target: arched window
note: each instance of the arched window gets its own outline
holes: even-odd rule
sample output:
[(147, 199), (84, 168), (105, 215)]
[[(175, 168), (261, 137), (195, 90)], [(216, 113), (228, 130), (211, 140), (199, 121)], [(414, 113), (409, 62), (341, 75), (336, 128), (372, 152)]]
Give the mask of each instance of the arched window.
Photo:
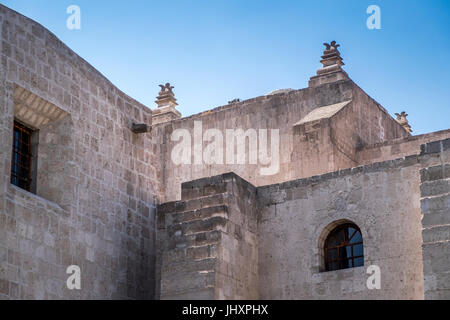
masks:
[(364, 266), (363, 241), (360, 229), (354, 223), (346, 223), (338, 226), (330, 232), (326, 239), (324, 247), (325, 269), (328, 271)]

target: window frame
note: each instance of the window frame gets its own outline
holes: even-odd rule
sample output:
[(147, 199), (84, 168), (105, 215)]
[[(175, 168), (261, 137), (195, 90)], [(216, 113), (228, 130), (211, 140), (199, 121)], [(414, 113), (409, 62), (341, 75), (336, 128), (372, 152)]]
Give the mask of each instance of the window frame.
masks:
[[(31, 193), (34, 183), (33, 172), (33, 163), (35, 156), (33, 153), (33, 135), (35, 130), (14, 119), (13, 130), (12, 156), (11, 157), (11, 176), (10, 180), (12, 184)], [(25, 142), (23, 138), (24, 134), (27, 138)], [(19, 137), (15, 134), (19, 131)]]
[[(330, 231), (325, 240), (323, 250), (324, 253), (325, 271), (333, 271), (347, 269), (362, 266), (364, 266), (364, 243), (361, 230), (356, 224), (350, 222), (346, 222), (337, 226)], [(329, 247), (329, 243), (330, 239), (336, 235), (344, 230), (349, 228), (356, 229), (349, 237), (345, 231), (344, 232), (344, 240), (337, 245)], [(340, 250), (348, 248), (349, 247), (351, 248), (351, 255), (341, 259)], [(353, 247), (361, 244), (362, 248), (362, 255), (354, 255), (353, 251)], [(337, 249), (337, 259), (329, 260), (328, 250), (334, 250)], [(359, 231), (361, 237), (361, 241), (353, 243), (349, 243), (353, 238)], [(362, 259), (362, 265), (355, 266), (355, 259)], [(332, 268), (331, 263), (337, 263), (337, 268)], [(342, 262), (347, 262), (351, 261), (351, 266), (346, 265)]]

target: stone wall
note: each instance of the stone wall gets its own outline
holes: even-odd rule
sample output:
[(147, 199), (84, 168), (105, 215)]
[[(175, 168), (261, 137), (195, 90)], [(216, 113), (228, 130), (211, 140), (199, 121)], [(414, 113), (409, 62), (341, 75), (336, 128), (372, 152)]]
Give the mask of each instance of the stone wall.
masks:
[[(421, 159), (417, 154), (408, 157), (334, 172), (318, 176), (255, 188), (234, 174), (226, 174), (183, 183), (182, 188), (182, 200), (163, 204), (158, 207), (158, 245), (161, 249), (158, 262), (162, 299), (241, 299), (258, 297), (262, 299), (424, 299), (424, 289), (422, 250), (422, 231), (419, 187)], [(364, 244), (364, 267), (325, 272), (323, 256), (324, 239), (334, 227), (345, 222), (353, 222), (361, 228)], [(366, 269), (371, 265), (379, 266), (381, 273), (381, 289), (368, 289), (366, 283), (369, 276)]]
[[(448, 139), (450, 130), (412, 137), (381, 106), (350, 80), (315, 82), (309, 88), (283, 91), (217, 108), (189, 117), (177, 119), (178, 115), (157, 114), (120, 91), (97, 71), (36, 22), (0, 5), (0, 299), (199, 299), (432, 299), (450, 298), (449, 171), (450, 144)], [(176, 143), (170, 138), (175, 130), (186, 130), (195, 141), (194, 127), (201, 122), (200, 144), (205, 146), (202, 135), (209, 129), (217, 129), (226, 137), (226, 129), (266, 129), (279, 131), (280, 170), (274, 175), (261, 175), (262, 163), (249, 164), (248, 153), (244, 164), (227, 164), (215, 163), (195, 162), (197, 144), (192, 140), (191, 164), (174, 164), (171, 153)], [(324, 272), (323, 253), (324, 236), (335, 226), (348, 220), (360, 226), (364, 241), (365, 267)], [(30, 193), (11, 184), (12, 132), (15, 119), (35, 130), (33, 149), (37, 156), (32, 169), (35, 179)], [(370, 264), (381, 267), (381, 290), (368, 290), (366, 269)], [(81, 269), (81, 290), (68, 290), (66, 268), (77, 264)], [(345, 102), (345, 106), (332, 115), (301, 123), (314, 110)], [(130, 129), (132, 123), (152, 125), (152, 115), (156, 121), (151, 133), (134, 134)]]
[(450, 137), (450, 130), (443, 130), (435, 132), (419, 135), (411, 136), (404, 138), (395, 139), (359, 148), (356, 153), (356, 160), (361, 165), (369, 164), (375, 162), (379, 162), (396, 159), (396, 158), (403, 157), (420, 153), (420, 149), (422, 144), (445, 139)]
[(422, 146), (421, 159), (422, 168), (420, 171), (421, 183), (420, 187), (421, 195), (422, 222), (423, 228), (422, 234), (423, 240), (422, 250), (423, 252), (424, 276), (425, 288), (425, 299), (450, 299), (450, 139), (428, 143)]
[(182, 183), (182, 200), (163, 204), (158, 207), (158, 245), (161, 249), (158, 258), (159, 274), (161, 278), (160, 299), (258, 299), (258, 261), (256, 188), (233, 173)]
[[(422, 270), (420, 197), (419, 184), (419, 161), (417, 155), (409, 157), (330, 173), (323, 175), (257, 188), (261, 209), (261, 215), (258, 226), (259, 262), (259, 291), (261, 299), (423, 299), (423, 277)], [(364, 267), (324, 272), (323, 251), (324, 238), (333, 226), (350, 220), (361, 228), (364, 244)], [(366, 270), (369, 265), (378, 265), (381, 270), (381, 289), (369, 290), (366, 285), (367, 277)]]
[[(121, 92), (97, 71), (36, 22), (0, 5), (0, 50), (1, 54), (0, 83), (0, 299), (70, 299), (153, 298), (155, 285), (154, 273), (155, 251), (155, 208), (160, 188), (154, 165), (157, 161), (151, 134), (133, 134), (129, 129), (132, 122), (151, 124), (151, 110)], [(43, 106), (42, 114), (54, 122), (46, 124), (25, 123), (39, 130), (36, 195), (13, 186), (10, 182), (13, 119), (27, 109), (36, 111)], [(81, 269), (81, 290), (68, 290), (66, 286), (66, 270), (69, 265), (78, 265)], [(61, 119), (52, 119), (50, 110), (61, 110), (66, 115)], [(25, 92), (29, 99), (19, 100)], [(40, 104), (33, 104), (39, 98)], [(32, 120), (25, 117), (21, 121)]]
[[(153, 134), (158, 143), (158, 152), (160, 156), (158, 169), (162, 183), (162, 202), (180, 199), (180, 186), (183, 182), (233, 171), (256, 186), (266, 185), (333, 171), (355, 166), (355, 159), (349, 158), (342, 150), (346, 147), (353, 155), (358, 146), (379, 143), (386, 140), (409, 136), (407, 132), (394, 120), (388, 115), (386, 111), (367, 95), (350, 80), (344, 80), (315, 87), (288, 91), (234, 103), (195, 115), (154, 126)], [(172, 132), (181, 129), (187, 129), (194, 138), (194, 124), (197, 121), (201, 122), (203, 133), (208, 129), (217, 129), (225, 135), (226, 129), (278, 129), (280, 137), (280, 167), (278, 173), (271, 175), (262, 175), (260, 169), (265, 166), (260, 163), (250, 165), (247, 154), (246, 164), (224, 164), (195, 164), (193, 154), (190, 164), (174, 164), (171, 158), (172, 150), (179, 142), (171, 140)], [(343, 113), (350, 116), (347, 120), (340, 117), (334, 120), (335, 126), (330, 129), (326, 122), (317, 134), (306, 135), (293, 126), (316, 108), (350, 100), (353, 101), (349, 109)], [(309, 150), (305, 156), (305, 150)]]

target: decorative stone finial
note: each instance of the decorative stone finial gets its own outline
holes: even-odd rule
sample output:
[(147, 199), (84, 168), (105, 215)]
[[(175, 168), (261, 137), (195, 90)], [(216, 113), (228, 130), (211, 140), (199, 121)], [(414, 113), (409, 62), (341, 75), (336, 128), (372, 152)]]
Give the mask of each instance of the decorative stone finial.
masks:
[(317, 75), (310, 78), (309, 87), (315, 87), (327, 83), (334, 82), (345, 79), (348, 79), (348, 76), (345, 71), (340, 67), (344, 65), (343, 60), (338, 49), (341, 46), (335, 42), (337, 41), (333, 41), (329, 43), (324, 43), (325, 49), (322, 56), (321, 55), (322, 60), (320, 61), (323, 65), (321, 69), (317, 70)]
[(240, 102), (240, 100), (241, 99), (237, 98), (235, 99), (234, 99), (230, 101), (228, 101), (228, 104), (231, 104)]
[(409, 115), (404, 112), (406, 111), (402, 111), (399, 115), (399, 113), (395, 113), (396, 117), (397, 117), (396, 121), (408, 132), (411, 133), (412, 131), (411, 126), (410, 126), (406, 117)]
[(158, 109), (153, 110), (152, 117), (152, 124), (156, 124), (173, 120), (181, 117), (181, 113), (176, 109), (177, 104), (173, 90), (174, 86), (171, 86), (169, 82), (164, 85), (158, 85), (161, 89), (159, 93), (156, 101), (155, 101), (158, 106)]
[(157, 98), (156, 102), (158, 105), (158, 107), (163, 107), (168, 105), (172, 105), (174, 106), (178, 105), (175, 98), (173, 91), (174, 86), (171, 86), (169, 82), (164, 85), (158, 85), (161, 89)]
[(170, 83), (166, 83), (165, 85), (159, 85), (159, 87), (161, 87), (160, 95), (164, 93), (165, 92), (171, 93), (173, 94), (172, 88), (173, 90), (174, 86), (171, 86)]
[(323, 53), (322, 60), (320, 61), (323, 65), (324, 68), (329, 66), (336, 65), (341, 66), (345, 64), (341, 61), (343, 60), (340, 55), (340, 53), (337, 48), (341, 45), (337, 44), (336, 45), (336, 41), (332, 41), (330, 44), (326, 43), (323, 44), (326, 48)]
[(340, 45), (336, 43), (337, 42), (333, 40), (330, 44), (326, 43), (324, 43), (325, 48), (326, 46), (326, 51), (325, 49), (324, 53), (325, 55), (327, 51), (338, 51), (337, 49)]

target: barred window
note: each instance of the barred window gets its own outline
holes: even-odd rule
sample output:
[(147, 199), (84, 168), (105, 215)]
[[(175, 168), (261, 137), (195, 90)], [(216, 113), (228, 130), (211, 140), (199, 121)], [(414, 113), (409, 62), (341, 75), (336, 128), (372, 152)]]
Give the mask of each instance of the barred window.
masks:
[(12, 158), (11, 169), (11, 183), (19, 187), (28, 191), (31, 191), (32, 178), (31, 176), (33, 156), (32, 155), (32, 136), (33, 130), (23, 125), (16, 121), (14, 121), (13, 138)]
[(330, 232), (325, 242), (324, 252), (326, 272), (327, 271), (350, 268), (362, 266), (364, 265), (363, 245), (363, 241), (360, 229), (355, 224), (347, 223), (338, 226)]

